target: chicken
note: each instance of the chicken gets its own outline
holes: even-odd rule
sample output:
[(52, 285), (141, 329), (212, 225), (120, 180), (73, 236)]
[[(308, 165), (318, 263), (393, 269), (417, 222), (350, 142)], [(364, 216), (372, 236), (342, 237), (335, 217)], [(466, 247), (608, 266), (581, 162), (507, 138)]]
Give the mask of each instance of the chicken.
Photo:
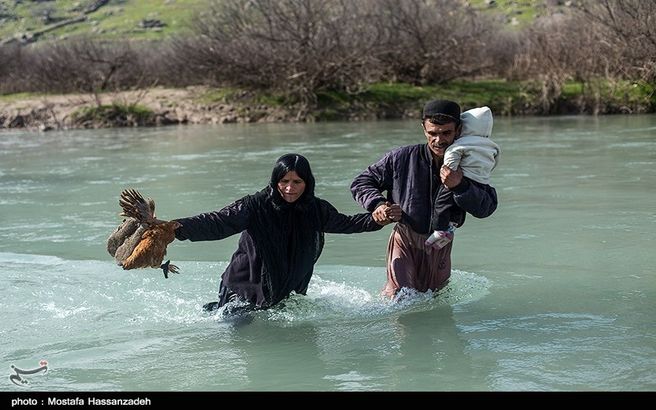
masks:
[(119, 203), (123, 210), (122, 216), (127, 216), (124, 221), (108, 239), (107, 248), (109, 253), (114, 256), (120, 266), (127, 270), (138, 268), (153, 267), (162, 269), (166, 278), (168, 278), (168, 272), (178, 273), (178, 268), (169, 261), (161, 263), (166, 253), (166, 246), (175, 239), (175, 230), (180, 226), (179, 222), (158, 220), (155, 216), (155, 202), (151, 199), (145, 200), (139, 192), (131, 189), (122, 191)]
[(121, 265), (124, 259), (128, 258), (141, 239), (141, 235), (145, 232), (145, 227), (140, 224), (135, 218), (125, 218), (123, 222), (108, 239), (107, 244), (107, 249), (110, 255), (114, 256), (118, 264)]

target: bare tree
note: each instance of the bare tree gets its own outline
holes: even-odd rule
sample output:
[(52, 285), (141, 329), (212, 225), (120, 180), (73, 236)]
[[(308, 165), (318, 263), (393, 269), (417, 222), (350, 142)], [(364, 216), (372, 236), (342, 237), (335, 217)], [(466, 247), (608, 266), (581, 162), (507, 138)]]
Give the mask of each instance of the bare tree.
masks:
[(128, 42), (118, 43), (105, 43), (88, 39), (77, 39), (68, 42), (48, 43), (31, 48), (30, 53), (30, 64), (25, 67), (27, 73), (40, 90), (55, 92), (64, 92), (79, 91), (91, 93), (95, 93), (125, 88), (139, 84), (143, 75), (139, 63), (139, 57), (133, 50)]
[(179, 57), (194, 65), (195, 69), (209, 74), (215, 83), (279, 90), (285, 92), (303, 106), (310, 107), (315, 103), (317, 91), (323, 89), (354, 89), (367, 80), (373, 57), (371, 51), (378, 42), (376, 32), (362, 22), (367, 21), (366, 10), (362, 8), (362, 2), (325, 0), (228, 0), (215, 3), (206, 14), (200, 16), (194, 24), (196, 38), (181, 41), (178, 45)]
[(571, 79), (576, 65), (576, 57), (581, 55), (582, 49), (579, 36), (570, 29), (576, 25), (571, 24), (570, 19), (563, 16), (551, 17), (537, 20), (531, 27), (524, 30), (522, 40), (521, 50), (517, 57), (518, 78), (526, 80), (533, 80), (537, 82), (536, 87), (538, 94), (541, 113), (547, 114), (552, 112), (556, 101), (561, 95), (563, 86), (566, 81)]
[(0, 94), (5, 94), (25, 91), (29, 90), (29, 77), (24, 73), (23, 68), (25, 65), (26, 56), (23, 48), (16, 44), (8, 44), (6, 45), (0, 45)]
[(384, 40), (385, 50), (378, 56), (391, 80), (418, 83), (444, 83), (456, 78), (482, 74), (495, 68), (498, 60), (490, 51), (497, 49), (494, 45), (500, 28), (491, 17), (477, 13), (474, 9), (463, 7), (461, 2), (454, 0), (380, 0), (376, 2), (379, 12), (376, 23), (385, 30)]
[(652, 82), (656, 80), (656, 0), (584, 0), (578, 3), (578, 10), (590, 21), (603, 28), (605, 32), (604, 41), (608, 43), (610, 47), (621, 50), (621, 63), (615, 65), (615, 69), (621, 72), (622, 76), (630, 78), (638, 77), (642, 80)]
[[(37, 43), (22, 47), (5, 44), (0, 47), (0, 93), (28, 91), (99, 93), (151, 86), (155, 84), (182, 86), (197, 84), (232, 86), (246, 89), (273, 91), (286, 97), (286, 104), (296, 104), (299, 118), (309, 118), (321, 92), (332, 91), (357, 93), (374, 81), (405, 82), (415, 84), (439, 84), (462, 78), (487, 77), (520, 80), (532, 84), (527, 93), (538, 96), (540, 113), (555, 113), (562, 108), (564, 83), (572, 80), (581, 84), (582, 90), (576, 109), (588, 112), (609, 111), (603, 104), (601, 96), (609, 87), (622, 86), (627, 80), (652, 84), (656, 81), (656, 0), (579, 0), (568, 11), (548, 14), (521, 30), (505, 30), (497, 18), (477, 11), (460, 0), (216, 0), (193, 20), (190, 34), (157, 43), (107, 42), (82, 39), (68, 41)], [(100, 0), (93, 7), (108, 3)]]
[[(641, 1), (627, 0), (605, 0), (597, 2), (587, 1), (580, 2), (571, 14), (555, 14), (538, 19), (528, 28), (522, 32), (520, 52), (516, 55), (513, 76), (519, 79), (535, 81), (540, 103), (540, 112), (545, 114), (575, 109), (581, 112), (611, 112), (618, 109), (604, 106), (603, 94), (612, 94), (614, 89), (622, 88), (622, 80), (653, 82), (656, 54), (652, 36), (655, 31), (650, 23), (656, 16), (656, 0)], [(562, 107), (562, 88), (566, 81), (576, 81), (582, 85), (576, 106)]]

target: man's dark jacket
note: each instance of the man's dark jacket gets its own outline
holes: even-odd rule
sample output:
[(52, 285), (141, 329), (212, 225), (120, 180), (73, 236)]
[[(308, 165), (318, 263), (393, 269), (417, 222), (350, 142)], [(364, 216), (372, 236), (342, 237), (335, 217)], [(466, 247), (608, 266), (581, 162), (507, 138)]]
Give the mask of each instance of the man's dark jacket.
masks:
[[(354, 199), (368, 211), (373, 212), (380, 203), (387, 201), (400, 205), (403, 211), (402, 222), (408, 225), (417, 233), (429, 234), (435, 199), (442, 183), (439, 177), (439, 170), (434, 170), (435, 165), (427, 143), (397, 148), (387, 153), (382, 159), (370, 166), (353, 180), (351, 191)], [(493, 213), (497, 206), (497, 194), (493, 187), (464, 178), (461, 183), (453, 189), (455, 201), (459, 208), (454, 210), (451, 215), (451, 220), (462, 226), (467, 212), (478, 218), (485, 218)], [(381, 194), (387, 190), (387, 199)]]

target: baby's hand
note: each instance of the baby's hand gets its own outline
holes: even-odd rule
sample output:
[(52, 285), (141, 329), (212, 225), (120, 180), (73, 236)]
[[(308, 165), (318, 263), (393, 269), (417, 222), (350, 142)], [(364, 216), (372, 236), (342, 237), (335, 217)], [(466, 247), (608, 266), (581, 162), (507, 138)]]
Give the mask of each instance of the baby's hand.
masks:
[(440, 170), (440, 177), (442, 182), (447, 188), (452, 189), (459, 185), (461, 183), (463, 176), (462, 168), (458, 167), (457, 170), (453, 170), (447, 166), (443, 165)]
[(425, 240), (425, 246), (437, 250), (441, 249), (453, 240), (453, 232), (447, 231), (435, 231)]

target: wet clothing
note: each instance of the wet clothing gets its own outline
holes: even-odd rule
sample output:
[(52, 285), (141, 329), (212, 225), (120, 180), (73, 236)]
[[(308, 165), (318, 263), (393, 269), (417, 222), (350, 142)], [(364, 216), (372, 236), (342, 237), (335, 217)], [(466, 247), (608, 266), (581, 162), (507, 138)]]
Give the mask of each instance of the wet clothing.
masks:
[[(351, 189), (354, 199), (371, 213), (385, 200), (400, 205), (403, 212), (400, 225), (404, 225), (403, 232), (407, 229), (425, 240), (432, 231), (435, 203), (439, 189), (443, 186), (439, 177), (439, 169), (435, 163), (427, 143), (397, 148), (369, 167), (354, 179)], [(421, 258), (431, 259), (427, 248), (417, 246), (410, 257), (405, 257), (407, 247), (400, 245), (396, 247), (391, 245), (408, 242), (393, 236), (397, 233), (403, 237), (395, 228), (388, 249), (388, 278), (396, 277), (400, 286), (419, 286), (415, 289), (425, 290), (429, 289), (436, 290), (445, 285), (450, 273), (450, 244), (439, 251), (442, 262), (432, 263), (421, 263)], [(462, 182), (451, 191), (456, 205), (451, 211), (450, 220), (460, 226), (464, 224), (466, 212), (478, 218), (487, 217), (495, 211), (497, 206), (496, 190), (492, 187), (464, 178)], [(404, 268), (402, 275), (392, 268), (396, 265), (408, 265), (412, 268)], [(421, 256), (415, 252), (427, 254)], [(407, 279), (397, 279), (402, 276)]]
[(387, 265), (387, 282), (381, 294), (391, 298), (403, 287), (414, 289), (421, 292), (441, 289), (446, 283), (450, 276), (451, 265), (450, 256), (452, 241), (439, 250), (425, 245), (426, 236), (415, 232), (408, 226), (400, 223), (395, 225), (388, 242)]
[(451, 211), (458, 208), (454, 198), (453, 191), (449, 190), (446, 186), (442, 185), (438, 193), (433, 211), (433, 215), (431, 219), (431, 231), (445, 231), (449, 228), (449, 224), (451, 221)]
[(444, 164), (454, 171), (460, 166), (464, 176), (482, 184), (490, 184), (490, 178), (491, 172), (497, 167), (500, 150), (500, 146), (487, 137), (473, 136), (462, 136), (454, 141), (452, 145), (447, 148), (444, 159)]
[[(455, 197), (455, 190), (450, 190), (447, 186), (441, 185), (438, 191), (434, 206), (430, 224), (430, 232), (435, 231), (447, 231), (450, 222), (455, 222), (459, 228), (459, 221), (464, 222), (464, 215), (459, 207)], [(475, 185), (481, 187), (482, 190), (486, 191), (495, 190), (488, 185), (481, 184), (468, 178), (463, 175), (463, 183), (465, 180), (468, 185)], [(458, 189), (462, 183), (455, 189)]]
[[(399, 204), (403, 211), (402, 222), (418, 233), (427, 235), (432, 232), (431, 223), (435, 200), (439, 189), (442, 185), (439, 174), (427, 144), (419, 144), (398, 148), (386, 154), (381, 160), (370, 166), (353, 180), (351, 191), (354, 199), (368, 211), (373, 212), (377, 206), (386, 201)], [(462, 226), (465, 220), (465, 212), (479, 218), (487, 217), (495, 211), (497, 204), (496, 189), (463, 178), (461, 183), (452, 190), (458, 208), (452, 211), (451, 220)], [(387, 191), (387, 197), (383, 196), (383, 191)]]
[(485, 106), (471, 109), (464, 112), (460, 115), (462, 127), (460, 136), (447, 148), (444, 158), (444, 164), (454, 171), (460, 166), (463, 171), (464, 176), (482, 184), (490, 184), (490, 175), (498, 163), (500, 148), (491, 138), (493, 123), (493, 115), (489, 107)]
[[(445, 152), (445, 165), (454, 170), (461, 166), (463, 173), (463, 181), (485, 187), (489, 187), (490, 174), (497, 164), (499, 149), (497, 144), (486, 138), (472, 136), (458, 138)], [(439, 188), (431, 221), (431, 230), (446, 231), (450, 222), (453, 221), (452, 212), (458, 213), (458, 205), (454, 196), (454, 191), (443, 185)], [(460, 141), (464, 138), (467, 141)]]
[[(444, 156), (444, 164), (451, 169), (455, 170), (461, 167), (464, 177), (484, 185), (489, 185), (491, 172), (497, 167), (500, 151), (500, 147), (490, 139), (493, 125), (493, 118), (491, 110), (487, 106), (470, 109), (461, 114), (462, 129), (461, 134), (447, 149)], [(433, 212), (433, 216), (430, 229), (438, 231), (447, 231), (451, 219), (451, 211), (458, 208), (458, 206), (453, 196), (453, 192), (443, 185), (439, 191)]]
[(313, 272), (313, 268), (324, 246), (324, 233), (355, 233), (382, 229), (368, 213), (349, 216), (340, 213), (328, 202), (307, 193), (293, 204), (284, 201), (276, 189), (270, 186), (255, 194), (247, 196), (220, 210), (177, 220), (182, 226), (176, 230), (176, 238), (180, 240), (202, 241), (222, 239), (241, 232), (238, 247), (222, 276), (219, 305), (235, 300), (233, 295), (257, 308), (271, 307), (290, 295), (292, 291), (301, 294), (305, 294)]

